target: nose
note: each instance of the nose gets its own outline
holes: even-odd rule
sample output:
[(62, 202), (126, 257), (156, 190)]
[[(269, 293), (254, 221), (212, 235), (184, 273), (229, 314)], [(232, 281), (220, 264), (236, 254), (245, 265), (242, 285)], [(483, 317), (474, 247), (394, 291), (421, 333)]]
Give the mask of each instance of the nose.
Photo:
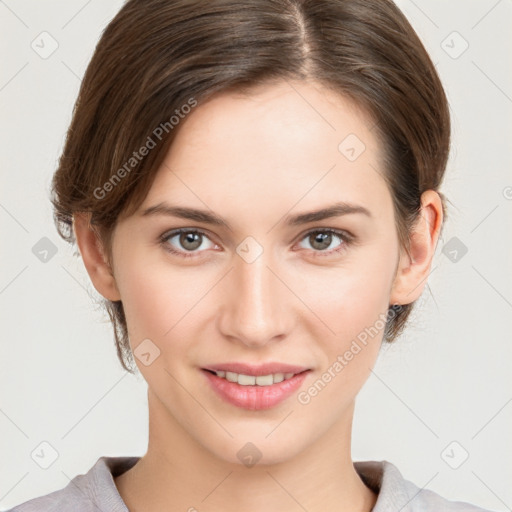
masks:
[(277, 275), (276, 271), (268, 266), (269, 262), (265, 252), (254, 261), (249, 263), (237, 256), (234, 261), (234, 267), (229, 274), (223, 293), (219, 324), (222, 334), (226, 337), (252, 348), (262, 347), (271, 342), (282, 340), (288, 332), (292, 318), (292, 312), (290, 306), (292, 299), (292, 294), (286, 287)]

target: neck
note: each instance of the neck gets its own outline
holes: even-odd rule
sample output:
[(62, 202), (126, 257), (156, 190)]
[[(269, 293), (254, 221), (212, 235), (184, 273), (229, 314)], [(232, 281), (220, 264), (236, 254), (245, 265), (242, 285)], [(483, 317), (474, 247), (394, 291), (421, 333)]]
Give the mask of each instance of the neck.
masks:
[(154, 512), (163, 510), (176, 511), (186, 511), (207, 510), (212, 512), (257, 511), (276, 512), (299, 507), (310, 512), (347, 512), (352, 511), (370, 512), (378, 496), (365, 485), (354, 468), (350, 453), (351, 431), (354, 403), (348, 408), (345, 420), (337, 423), (314, 442), (291, 458), (271, 464), (256, 464), (250, 467), (220, 459), (207, 450), (172, 418), (167, 413), (158, 399), (149, 393), (149, 443), (147, 453), (129, 470), (114, 479), (120, 494), (130, 511)]

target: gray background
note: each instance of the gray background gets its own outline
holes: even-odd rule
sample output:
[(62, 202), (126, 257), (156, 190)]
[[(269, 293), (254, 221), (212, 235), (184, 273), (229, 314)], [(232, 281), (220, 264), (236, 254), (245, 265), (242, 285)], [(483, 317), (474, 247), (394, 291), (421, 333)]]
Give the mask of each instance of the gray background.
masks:
[[(512, 92), (511, 53), (512, 0), (402, 1), (397, 2), (420, 35), (438, 69), (449, 97), (453, 119), (453, 150), (442, 190), (450, 200), (447, 223), (436, 253), (429, 282), (407, 332), (395, 344), (382, 351), (375, 369), (359, 396), (354, 423), (353, 460), (388, 460), (397, 465), (404, 477), (452, 499), (467, 501), (496, 510), (512, 510), (512, 388), (511, 384), (512, 254), (512, 189), (511, 156)], [(0, 388), (0, 508), (5, 508), (65, 486), (74, 475), (86, 472), (101, 455), (143, 455), (147, 445), (146, 385), (142, 377), (125, 374), (117, 362), (110, 324), (91, 298), (95, 293), (79, 257), (59, 238), (53, 226), (48, 193), (82, 75), (103, 28), (121, 7), (122, 1), (76, 0), (70, 1), (0, 0), (0, 30), (2, 35), (0, 81), (0, 168), (2, 175), (0, 198), (1, 255), (0, 276), (0, 311), (2, 326)], [(59, 47), (44, 59), (39, 53), (50, 50), (53, 38)], [(45, 237), (55, 246), (56, 253), (43, 251), (51, 246)]]

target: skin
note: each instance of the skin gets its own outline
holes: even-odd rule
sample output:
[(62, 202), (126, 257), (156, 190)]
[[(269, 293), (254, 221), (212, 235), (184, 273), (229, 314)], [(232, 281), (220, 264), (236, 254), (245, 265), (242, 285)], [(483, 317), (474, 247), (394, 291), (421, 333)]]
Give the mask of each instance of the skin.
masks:
[[(113, 235), (111, 268), (86, 215), (76, 215), (74, 228), (84, 263), (95, 287), (106, 299), (123, 301), (133, 351), (147, 337), (160, 349), (160, 356), (147, 366), (134, 358), (148, 386), (149, 443), (147, 452), (134, 467), (114, 480), (130, 511), (180, 510), (270, 512), (286, 510), (331, 511), (371, 511), (377, 495), (366, 487), (355, 470), (351, 458), (351, 430), (356, 396), (369, 376), (380, 350), (383, 329), (307, 404), (301, 404), (295, 394), (272, 409), (251, 412), (223, 401), (208, 387), (200, 368), (216, 363), (238, 361), (257, 363), (275, 361), (302, 365), (312, 369), (299, 391), (307, 390), (347, 350), (359, 333), (376, 324), (391, 304), (406, 304), (418, 299), (425, 286), (443, 218), (440, 195), (431, 190), (422, 193), (422, 213), (411, 235), (410, 256), (399, 247), (391, 196), (382, 175), (381, 149), (371, 129), (374, 123), (346, 99), (328, 91), (316, 82), (282, 82), (255, 88), (249, 97), (226, 92), (197, 107), (185, 120), (146, 198), (136, 214), (119, 219)], [(164, 215), (142, 216), (142, 210), (162, 202), (210, 210), (228, 221), (232, 229)], [(341, 200), (363, 205), (372, 215), (351, 214), (297, 226), (286, 226), (285, 216), (319, 209)], [(196, 245), (194, 256), (186, 259), (168, 252), (158, 237), (175, 228), (197, 228), (207, 233)], [(334, 235), (323, 251), (310, 231), (331, 228), (354, 234), (355, 242), (336, 252), (346, 242)], [(353, 163), (337, 149), (348, 134), (356, 134), (367, 148)], [(237, 246), (250, 235), (264, 250), (255, 261), (248, 263), (236, 253)], [(248, 469), (236, 454), (250, 440), (263, 455), (256, 465)], [(188, 253), (176, 235), (167, 239), (167, 246)]]

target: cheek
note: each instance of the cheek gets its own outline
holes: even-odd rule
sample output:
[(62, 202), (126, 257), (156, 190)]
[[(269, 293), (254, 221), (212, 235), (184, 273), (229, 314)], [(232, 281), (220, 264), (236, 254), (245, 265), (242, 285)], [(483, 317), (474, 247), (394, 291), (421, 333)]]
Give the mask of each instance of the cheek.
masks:
[(116, 277), (122, 300), (132, 347), (136, 347), (142, 340), (148, 338), (153, 340), (163, 351), (173, 337), (184, 335), (181, 331), (191, 329), (190, 323), (198, 309), (195, 306), (213, 285), (212, 276), (206, 272), (185, 270), (172, 266), (164, 257), (152, 258), (141, 252), (132, 251), (129, 258), (124, 258), (118, 267)]
[(358, 251), (351, 260), (347, 259), (344, 265), (321, 274), (317, 274), (313, 282), (309, 278), (303, 287), (305, 301), (317, 315), (310, 315), (311, 320), (310, 327), (315, 338), (321, 341), (325, 355), (323, 371), (327, 370), (336, 375), (336, 383), (331, 389), (341, 386), (357, 391), (369, 375), (369, 370), (374, 364), (380, 348), (386, 324), (395, 259), (393, 242), (374, 245)]
[(356, 336), (362, 331), (375, 325), (380, 325), (379, 319), (381, 314), (385, 314), (388, 310), (393, 267), (391, 259), (387, 262), (365, 256), (347, 265), (306, 279), (303, 288), (303, 296), (308, 298), (305, 301), (323, 322), (322, 326), (325, 331), (325, 324), (339, 344), (342, 339), (346, 341)]
[(382, 276), (363, 274), (343, 277), (333, 283), (328, 298), (318, 302), (317, 315), (330, 327), (331, 333), (326, 335), (326, 328), (316, 321), (314, 336), (322, 348), (322, 363), (315, 381), (303, 397), (306, 402), (315, 400), (318, 414), (323, 414), (323, 408), (328, 404), (336, 404), (331, 411), (333, 421), (339, 412), (347, 407), (357, 395), (370, 375), (370, 370), (374, 365), (378, 356), (385, 328), (389, 294), (388, 280)]
[(122, 258), (117, 268), (116, 279), (120, 293), (127, 322), (131, 345), (135, 346), (145, 338), (157, 339), (171, 327), (173, 318), (168, 316), (178, 301), (175, 289), (176, 283), (171, 287), (166, 273), (153, 264), (148, 264), (147, 259), (133, 251), (129, 257)]

